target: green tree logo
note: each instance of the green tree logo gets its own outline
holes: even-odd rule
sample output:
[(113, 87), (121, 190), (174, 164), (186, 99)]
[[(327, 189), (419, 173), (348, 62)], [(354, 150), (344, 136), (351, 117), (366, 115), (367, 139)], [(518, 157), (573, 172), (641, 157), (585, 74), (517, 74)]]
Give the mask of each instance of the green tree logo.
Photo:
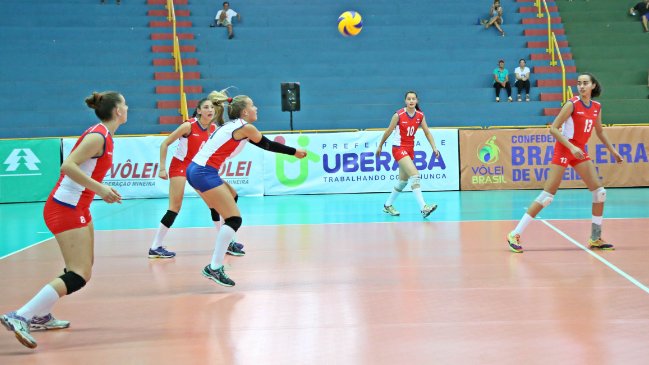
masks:
[[(309, 162), (320, 162), (321, 159), (320, 155), (307, 150), (307, 155), (304, 159), (299, 159), (294, 156), (291, 156), (283, 154), (276, 154), (275, 162), (276, 172), (276, 176), (279, 182), (283, 185), (291, 188), (296, 187), (304, 183), (308, 178), (309, 169), (308, 168)], [(291, 164), (299, 162), (299, 173), (297, 177), (293, 178), (287, 177), (285, 171), (285, 164)], [(310, 140), (306, 135), (302, 135), (298, 138), (297, 142), (299, 146), (305, 149), (309, 144)], [(285, 144), (285, 138), (281, 136), (276, 136), (273, 141)]]
[(493, 164), (498, 161), (500, 152), (500, 148), (496, 144), (495, 139), (496, 141), (496, 136), (492, 136), (488, 141), (478, 148), (477, 156), (480, 161), (485, 164)]

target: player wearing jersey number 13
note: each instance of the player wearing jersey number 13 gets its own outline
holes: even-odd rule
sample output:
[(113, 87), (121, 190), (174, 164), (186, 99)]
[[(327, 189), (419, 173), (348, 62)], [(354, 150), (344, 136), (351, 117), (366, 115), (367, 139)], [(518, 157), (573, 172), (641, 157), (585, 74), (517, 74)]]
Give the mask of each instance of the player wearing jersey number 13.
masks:
[(601, 230), (604, 203), (606, 199), (606, 192), (594, 166), (585, 148), (593, 130), (614, 157), (617, 163), (622, 163), (622, 157), (612, 146), (602, 126), (601, 104), (591, 99), (601, 94), (601, 85), (591, 73), (583, 73), (578, 76), (577, 83), (579, 95), (572, 98), (564, 105), (550, 128), (550, 132), (557, 140), (547, 180), (541, 193), (532, 203), (514, 230), (508, 234), (507, 239), (510, 249), (514, 252), (524, 252), (519, 238), (526, 227), (540, 211), (551, 203), (561, 183), (564, 172), (568, 165), (572, 166), (582, 179), (592, 194), (592, 214), (591, 235), (588, 241), (591, 249), (613, 250), (614, 246), (604, 241), (601, 237)]
[(436, 147), (434, 139), (428, 128), (425, 117), (419, 106), (416, 92), (408, 91), (405, 95), (405, 108), (398, 109), (394, 114), (388, 127), (383, 135), (376, 151), (377, 159), (381, 154), (383, 145), (391, 134), (392, 136), (392, 155), (399, 165), (399, 180), (384, 205), (383, 211), (389, 215), (396, 216), (401, 215), (393, 206), (394, 201), (407, 185), (410, 179), (412, 190), (424, 218), (428, 217), (438, 206), (434, 204), (429, 205), (425, 203), (420, 186), (420, 175), (413, 161), (415, 156), (414, 152), (415, 136), (417, 129), (421, 127), (436, 157), (439, 157), (439, 152)]

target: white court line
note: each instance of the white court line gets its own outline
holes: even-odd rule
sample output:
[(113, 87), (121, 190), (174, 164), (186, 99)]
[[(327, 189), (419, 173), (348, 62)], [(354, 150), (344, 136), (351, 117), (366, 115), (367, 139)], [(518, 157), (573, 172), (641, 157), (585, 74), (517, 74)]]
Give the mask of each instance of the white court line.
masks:
[(35, 243), (18, 250), (5, 255), (1, 257), (0, 256), (0, 260), (1, 260), (8, 257), (23, 251), (28, 249), (32, 247), (40, 244), (44, 242), (53, 238), (53, 236)]
[(620, 275), (644, 291), (649, 294), (649, 288), (644, 285), (630, 275), (625, 272), (619, 268), (591, 250), (569, 236), (554, 226), (550, 223), (544, 219), (540, 221), (549, 227), (566, 239), (575, 245), (588, 253), (594, 257)]

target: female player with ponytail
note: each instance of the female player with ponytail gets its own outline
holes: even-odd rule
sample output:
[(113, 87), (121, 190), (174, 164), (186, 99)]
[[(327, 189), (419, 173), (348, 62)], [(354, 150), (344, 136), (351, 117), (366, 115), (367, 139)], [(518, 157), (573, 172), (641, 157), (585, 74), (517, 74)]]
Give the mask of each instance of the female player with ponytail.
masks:
[(524, 252), (519, 238), (526, 227), (538, 214), (541, 210), (551, 204), (563, 178), (564, 172), (568, 165), (572, 166), (582, 179), (592, 194), (592, 214), (591, 235), (588, 241), (590, 249), (613, 250), (614, 246), (601, 238), (601, 227), (603, 219), (603, 209), (606, 198), (606, 192), (585, 148), (593, 130), (611, 153), (618, 164), (622, 162), (622, 157), (611, 144), (602, 126), (601, 104), (591, 98), (600, 96), (602, 88), (598, 80), (591, 73), (583, 73), (578, 76), (577, 83), (579, 94), (566, 102), (552, 124), (550, 132), (556, 139), (554, 153), (547, 179), (542, 192), (531, 204), (515, 229), (508, 234), (507, 239), (511, 251), (518, 253)]
[(436, 156), (439, 156), (439, 152), (436, 147), (433, 137), (428, 128), (424, 114), (419, 108), (417, 94), (413, 91), (408, 91), (405, 95), (405, 101), (406, 107), (398, 110), (393, 115), (390, 123), (382, 137), (376, 152), (377, 157), (381, 155), (383, 145), (392, 133), (392, 152), (393, 158), (399, 163), (399, 180), (384, 205), (383, 211), (393, 216), (397, 216), (401, 214), (392, 206), (398, 196), (407, 185), (410, 179), (412, 190), (419, 206), (421, 213), (424, 218), (428, 217), (437, 207), (435, 204), (429, 205), (425, 203), (421, 190), (420, 183), (421, 179), (418, 171), (414, 163), (414, 142), (417, 129), (421, 127)]
[[(160, 150), (160, 162), (159, 177), (165, 180), (169, 179), (169, 207), (161, 220), (148, 253), (148, 257), (152, 259), (161, 258), (165, 259), (175, 257), (176, 253), (168, 250), (163, 245), (164, 238), (174, 222), (181, 208), (184, 195), (186, 178), (186, 169), (193, 158), (210, 136), (216, 129), (215, 122), (220, 126), (224, 124), (224, 104), (228, 99), (227, 94), (223, 91), (214, 91), (205, 98), (199, 101), (191, 119), (184, 122), (161, 143)], [(169, 171), (165, 169), (168, 147), (178, 139), (178, 145), (170, 164)], [(228, 253), (240, 257), (246, 253), (242, 250), (242, 245), (232, 241), (228, 248)], [(216, 210), (210, 208), (212, 221), (218, 227), (220, 218)]]
[(224, 183), (219, 174), (220, 167), (225, 160), (238, 154), (248, 141), (259, 147), (272, 152), (292, 155), (298, 158), (306, 157), (306, 151), (302, 149), (296, 149), (267, 139), (252, 125), (257, 119), (257, 108), (249, 97), (244, 95), (235, 96), (228, 106), (229, 121), (213, 133), (203, 147), (194, 157), (187, 170), (187, 179), (190, 185), (199, 192), (208, 207), (213, 208), (222, 216), (224, 222), (218, 233), (211, 262), (203, 270), (202, 274), (209, 279), (225, 286), (232, 286), (236, 284), (224, 272), (223, 261), (224, 255), (236, 232), (242, 224), (242, 219), (231, 187)]
[(124, 97), (118, 92), (110, 92), (94, 93), (85, 100), (86, 104), (93, 109), (100, 122), (87, 129), (78, 139), (69, 155), (62, 163), (60, 177), (44, 206), (44, 218), (46, 224), (58, 243), (65, 263), (64, 273), (46, 285), (28, 302), (16, 311), (0, 316), (0, 321), (9, 330), (14, 332), (17, 339), (27, 348), (34, 348), (38, 345), (29, 330), (44, 330), (68, 328), (70, 322), (55, 319), (51, 314), (51, 310), (60, 297), (71, 294), (83, 288), (90, 279), (94, 258), (94, 228), (89, 208), (96, 193), (107, 203), (121, 203), (121, 196), (116, 190), (101, 183), (112, 164), (113, 154), (113, 136), (119, 126), (126, 122), (128, 110)]

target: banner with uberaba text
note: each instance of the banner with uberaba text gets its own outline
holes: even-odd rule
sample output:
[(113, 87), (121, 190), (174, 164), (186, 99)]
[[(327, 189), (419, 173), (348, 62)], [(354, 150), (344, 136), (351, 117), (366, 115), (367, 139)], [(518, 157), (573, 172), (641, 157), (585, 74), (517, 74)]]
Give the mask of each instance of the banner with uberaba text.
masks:
[[(164, 180), (158, 177), (160, 145), (166, 136), (146, 136), (142, 137), (115, 137), (114, 144), (113, 164), (104, 178), (104, 183), (115, 188), (124, 199), (137, 198), (155, 198), (168, 196), (169, 180)], [(220, 176), (234, 187), (240, 195), (263, 195), (263, 163), (262, 150), (253, 146), (245, 148), (241, 153), (231, 160), (226, 161), (221, 167)], [(69, 154), (77, 138), (65, 138), (63, 142), (64, 159)], [(168, 147), (166, 167), (167, 171), (176, 148), (177, 141)], [(197, 196), (196, 191), (187, 183), (185, 189), (185, 196)]]
[[(550, 133), (548, 128), (519, 129), (460, 130), (461, 190), (533, 189), (541, 189), (546, 181), (554, 150), (556, 140)], [(611, 187), (649, 186), (649, 162), (647, 152), (649, 141), (649, 126), (634, 126), (630, 127), (605, 127), (604, 130), (609, 140), (622, 156), (625, 162), (616, 165), (615, 159), (593, 131), (587, 147), (587, 151), (596, 168), (598, 175), (603, 181), (604, 186)], [(564, 172), (561, 188), (580, 188), (586, 186), (573, 168), (569, 167)]]
[[(268, 135), (269, 139), (307, 150), (307, 156), (303, 159), (280, 154), (264, 153), (265, 163), (265, 195), (342, 193), (390, 192), (399, 179), (398, 164), (391, 155), (391, 137), (383, 146), (381, 155), (377, 158), (375, 153), (383, 131), (360, 131), (356, 132)], [(456, 129), (430, 129), (441, 157), (435, 158), (431, 147), (422, 131), (417, 132), (415, 142), (415, 164), (420, 173), (422, 191), (459, 190), (458, 134)], [(410, 183), (406, 189), (410, 191)]]

